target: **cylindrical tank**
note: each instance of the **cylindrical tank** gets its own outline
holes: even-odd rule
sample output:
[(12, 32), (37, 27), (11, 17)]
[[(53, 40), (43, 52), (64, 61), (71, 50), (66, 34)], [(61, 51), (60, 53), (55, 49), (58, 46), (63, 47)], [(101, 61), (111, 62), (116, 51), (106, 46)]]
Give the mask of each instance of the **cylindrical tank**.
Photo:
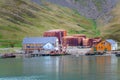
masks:
[(83, 42), (84, 44), (83, 40), (86, 39), (86, 35), (84, 34), (73, 34), (74, 37), (78, 37), (79, 41), (78, 44), (79, 42), (79, 46), (83, 46)]
[(93, 39), (90, 38), (88, 44), (89, 42), (88, 46), (91, 47), (93, 46)]
[(66, 36), (64, 37), (63, 38), (63, 44), (69, 46), (79, 46), (79, 42), (78, 44), (79, 40), (77, 37), (70, 36)]
[(62, 42), (62, 37), (67, 36), (67, 31), (65, 30), (58, 29), (54, 30), (51, 30), (44, 32), (43, 36), (46, 37), (57, 37), (59, 41), (59, 44), (63, 43)]
[(86, 35), (84, 34), (73, 34), (74, 37), (77, 37), (86, 38)]
[(86, 38), (84, 39), (83, 40), (83, 46), (90, 47), (92, 47), (93, 43), (93, 39)]
[(102, 39), (99, 37), (95, 37), (94, 39), (93, 37), (93, 42), (99, 43)]

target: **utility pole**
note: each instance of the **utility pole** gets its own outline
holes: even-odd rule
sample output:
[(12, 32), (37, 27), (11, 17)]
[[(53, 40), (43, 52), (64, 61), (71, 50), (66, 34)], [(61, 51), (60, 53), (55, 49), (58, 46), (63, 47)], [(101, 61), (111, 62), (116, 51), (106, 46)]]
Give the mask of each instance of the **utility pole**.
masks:
[(61, 31), (59, 35), (60, 35), (60, 51), (62, 47), (62, 36)]
[(118, 48), (116, 49), (120, 49), (120, 42), (117, 42)]

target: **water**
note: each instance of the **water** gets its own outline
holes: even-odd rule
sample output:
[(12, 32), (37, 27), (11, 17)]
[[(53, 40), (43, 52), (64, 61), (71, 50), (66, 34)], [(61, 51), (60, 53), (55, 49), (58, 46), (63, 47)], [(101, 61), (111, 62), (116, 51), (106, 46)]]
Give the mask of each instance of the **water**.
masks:
[(53, 56), (55, 57), (44, 57), (28, 58), (24, 58), (6, 59), (0, 59), (0, 80), (120, 80), (120, 58), (113, 56), (78, 56), (80, 57), (72, 56), (63, 56), (57, 57)]

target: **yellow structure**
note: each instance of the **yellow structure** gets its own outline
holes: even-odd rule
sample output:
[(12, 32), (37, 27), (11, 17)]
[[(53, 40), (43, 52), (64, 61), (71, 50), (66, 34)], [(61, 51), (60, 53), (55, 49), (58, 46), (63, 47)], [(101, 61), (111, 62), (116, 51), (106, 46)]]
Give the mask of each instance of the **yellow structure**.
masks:
[(109, 42), (105, 41), (101, 41), (101, 42), (95, 45), (94, 46), (92, 49), (92, 51), (111, 51), (111, 44)]

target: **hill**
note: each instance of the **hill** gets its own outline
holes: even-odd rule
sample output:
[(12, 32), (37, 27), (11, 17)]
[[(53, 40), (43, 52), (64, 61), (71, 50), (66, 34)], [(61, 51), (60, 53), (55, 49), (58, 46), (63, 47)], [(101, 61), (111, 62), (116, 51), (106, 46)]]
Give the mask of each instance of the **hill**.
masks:
[[(120, 7), (120, 0), (58, 0), (60, 1), (56, 0), (46, 0), (46, 1), (56, 4), (68, 7), (72, 9), (74, 9), (78, 11), (81, 15), (86, 17), (89, 18), (95, 19), (95, 20), (97, 23), (97, 28), (96, 32), (98, 29), (98, 33), (102, 33), (100, 34), (102, 35), (99, 35), (105, 39), (108, 38), (115, 39), (116, 41), (120, 41), (120, 36), (119, 38), (120, 32), (120, 9), (119, 11)], [(43, 0), (33, 0), (31, 1), (36, 2), (41, 5), (42, 1)], [(100, 29), (100, 32), (99, 31)]]
[[(99, 19), (99, 22), (101, 22), (100, 24), (103, 24), (98, 26), (100, 26), (101, 35), (103, 35), (104, 38), (111, 38), (117, 40), (117, 41), (120, 41), (120, 36), (119, 35), (120, 35), (120, 0), (119, 1), (115, 7), (115, 8), (114, 7), (112, 11), (110, 11), (109, 13), (107, 13), (107, 16), (111, 16), (111, 18), (109, 20), (106, 24), (103, 16), (103, 17)], [(102, 21), (102, 22), (101, 22)], [(103, 22), (104, 21), (104, 22)]]
[[(73, 9), (77, 10), (81, 15), (86, 17), (89, 18), (96, 19), (104, 15), (108, 12), (112, 10), (110, 9), (113, 9), (117, 3), (118, 0), (44, 0), (44, 1), (50, 2), (56, 4), (57, 4), (61, 6), (65, 6), (70, 8)], [(41, 4), (41, 3), (43, 0), (32, 0), (30, 1), (37, 2), (35, 3)]]
[(45, 2), (43, 1), (41, 5), (35, 4), (37, 3), (32, 2), (29, 0), (0, 0), (0, 38), (3, 43), (6, 39), (8, 43), (10, 39), (11, 40), (17, 40), (21, 41), (24, 37), (29, 36), (42, 36), (43, 32), (47, 30), (54, 29), (65, 29), (67, 30), (69, 34), (76, 33), (80, 33), (89, 35), (87, 36), (89, 37), (98, 36), (100, 33), (98, 29), (97, 28), (96, 23), (94, 20), (86, 18), (82, 16), (75, 10), (70, 9), (66, 7), (62, 7), (54, 4), (48, 3), (50, 2)]

